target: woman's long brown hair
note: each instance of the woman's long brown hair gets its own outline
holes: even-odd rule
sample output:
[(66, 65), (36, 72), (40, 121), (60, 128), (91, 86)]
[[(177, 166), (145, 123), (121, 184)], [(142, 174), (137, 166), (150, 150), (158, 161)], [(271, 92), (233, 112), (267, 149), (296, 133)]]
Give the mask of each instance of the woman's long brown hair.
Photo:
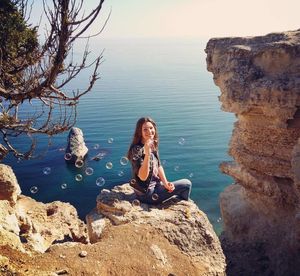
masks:
[(132, 150), (131, 150), (134, 145), (139, 144), (142, 142), (142, 127), (144, 123), (149, 122), (153, 125), (155, 129), (154, 142), (154, 148), (157, 152), (158, 150), (158, 145), (159, 141), (157, 128), (156, 124), (152, 118), (148, 117), (142, 117), (137, 121), (135, 130), (131, 144), (128, 151), (127, 156), (129, 160), (132, 160)]

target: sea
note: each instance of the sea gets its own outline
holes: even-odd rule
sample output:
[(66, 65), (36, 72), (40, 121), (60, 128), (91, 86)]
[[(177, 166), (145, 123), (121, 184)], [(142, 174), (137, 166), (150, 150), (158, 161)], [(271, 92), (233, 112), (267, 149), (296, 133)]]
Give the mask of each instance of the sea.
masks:
[[(91, 40), (89, 48), (92, 57), (104, 53), (99, 72), (101, 76), (91, 91), (79, 101), (76, 126), (83, 131), (85, 142), (89, 150), (87, 157), (81, 169), (67, 164), (64, 158), (68, 133), (64, 133), (51, 138), (44, 136), (37, 137), (38, 143), (36, 158), (32, 160), (18, 160), (10, 155), (4, 162), (12, 167), (16, 175), (23, 194), (45, 203), (57, 200), (70, 203), (76, 207), (80, 218), (84, 220), (86, 215), (96, 206), (96, 198), (102, 189), (109, 189), (117, 185), (130, 182), (131, 177), (130, 163), (123, 162), (132, 138), (136, 122), (140, 117), (151, 116), (157, 123), (160, 142), (159, 151), (167, 177), (170, 181), (188, 177), (193, 183), (191, 198), (208, 217), (216, 232), (220, 234), (222, 230), (222, 221), (219, 204), (219, 194), (234, 181), (219, 171), (219, 163), (231, 160), (227, 152), (235, 118), (233, 114), (223, 112), (219, 100), (220, 91), (213, 81), (213, 76), (206, 68), (206, 55), (204, 51), (207, 40), (194, 38), (161, 38), (103, 39), (99, 38), (95, 41)], [(84, 89), (88, 82), (91, 69), (87, 69), (65, 88), (69, 91)], [(15, 145), (20, 149), (28, 148), (30, 139), (20, 137), (15, 140)], [(85, 46), (81, 45), (73, 54), (74, 58), (80, 60)], [(100, 154), (101, 159), (97, 161), (92, 158)]]

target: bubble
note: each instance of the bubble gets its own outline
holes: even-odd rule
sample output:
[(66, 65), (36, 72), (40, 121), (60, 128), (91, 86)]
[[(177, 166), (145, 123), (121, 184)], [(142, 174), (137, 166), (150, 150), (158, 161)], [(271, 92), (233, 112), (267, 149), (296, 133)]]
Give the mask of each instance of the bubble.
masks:
[(220, 223), (222, 219), (220, 216), (217, 220), (218, 223)]
[(79, 182), (80, 181), (82, 181), (83, 177), (81, 174), (77, 174), (75, 177), (75, 180)]
[(118, 204), (120, 202), (119, 199), (115, 198), (113, 201), (114, 204)]
[(138, 160), (140, 157), (138, 154), (134, 154), (132, 158), (133, 158), (134, 161)]
[(122, 170), (118, 172), (118, 176), (120, 177), (124, 176), (124, 172)]
[(67, 161), (72, 159), (72, 154), (70, 153), (66, 153), (64, 156), (65, 160), (67, 160)]
[(61, 189), (66, 189), (67, 188), (67, 184), (66, 183), (62, 183), (64, 184), (61, 184)]
[(185, 140), (182, 136), (180, 139), (179, 137), (178, 144), (180, 145), (184, 145), (186, 141)]
[(188, 177), (189, 176), (191, 178), (195, 175), (193, 173), (189, 173)]
[(30, 189), (30, 191), (33, 195), (34, 194), (38, 192), (38, 188), (36, 186), (32, 186)]
[(152, 200), (155, 201), (157, 201), (159, 197), (158, 194), (154, 193), (152, 196)]
[(166, 160), (162, 160), (162, 165), (165, 166), (167, 162)]
[(98, 144), (94, 144), (93, 149), (97, 150), (98, 148), (99, 150), (100, 145)]
[(84, 163), (85, 162), (81, 159), (77, 159), (75, 163), (75, 165), (78, 169), (79, 168), (83, 167)]
[(103, 186), (104, 186), (105, 182), (105, 179), (102, 177), (100, 177), (96, 179), (96, 185), (100, 187)]
[(174, 171), (179, 171), (180, 167), (177, 165), (175, 166), (174, 167)]
[(140, 205), (140, 201), (138, 199), (134, 199), (132, 202), (132, 206), (139, 207)]
[(93, 174), (94, 170), (93, 168), (89, 167), (88, 166), (85, 170), (85, 174), (89, 176)]
[(106, 165), (107, 170), (108, 169), (112, 169), (113, 167), (113, 166), (112, 162), (107, 162)]
[(65, 151), (65, 148), (59, 148), (58, 151), (63, 152), (61, 151)]
[(130, 181), (130, 185), (135, 185), (136, 184), (136, 180), (135, 179), (131, 179)]
[(108, 138), (107, 142), (110, 144), (112, 144), (114, 140), (113, 138)]
[(120, 163), (120, 164), (124, 166), (128, 164), (128, 160), (129, 161), (127, 157), (123, 156), (122, 158), (121, 156)]
[(51, 168), (50, 167), (47, 167), (43, 168), (43, 174), (45, 175), (49, 175), (51, 172)]

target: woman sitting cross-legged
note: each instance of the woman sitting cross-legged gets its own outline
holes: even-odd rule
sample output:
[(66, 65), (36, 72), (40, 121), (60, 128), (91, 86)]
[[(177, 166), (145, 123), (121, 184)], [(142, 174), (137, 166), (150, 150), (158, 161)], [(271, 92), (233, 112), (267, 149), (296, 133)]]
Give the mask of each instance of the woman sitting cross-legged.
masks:
[(184, 200), (188, 200), (190, 195), (192, 183), (187, 179), (183, 179), (172, 182), (169, 182), (166, 177), (165, 173), (159, 158), (158, 149), (158, 141), (159, 141), (156, 123), (150, 117), (142, 117), (137, 121), (132, 143), (131, 144), (128, 153), (128, 159), (130, 160), (132, 167), (133, 178), (130, 183), (130, 184), (134, 189), (138, 199), (142, 202), (150, 204), (159, 204), (173, 196), (177, 196)]

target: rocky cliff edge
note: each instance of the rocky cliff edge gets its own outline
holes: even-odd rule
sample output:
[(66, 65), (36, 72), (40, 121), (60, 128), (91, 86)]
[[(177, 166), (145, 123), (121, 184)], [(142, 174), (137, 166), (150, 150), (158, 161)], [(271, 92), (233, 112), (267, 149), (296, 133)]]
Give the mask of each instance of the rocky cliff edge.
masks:
[(0, 164), (0, 267), (2, 275), (11, 275), (16, 272), (20, 275), (177, 275), (224, 275), (225, 267), (225, 259), (218, 238), (215, 233), (205, 214), (191, 201), (179, 201), (174, 199), (159, 206), (151, 206), (137, 202), (132, 188), (127, 184), (118, 186), (111, 190), (102, 190), (97, 199), (96, 208), (87, 215), (87, 225), (78, 219), (76, 209), (68, 203), (56, 202), (44, 204), (22, 195), (16, 179), (10, 167)]
[(221, 195), (220, 203), (224, 226), (223, 239), (222, 243), (228, 263), (228, 275), (297, 275), (300, 269), (300, 159), (300, 30), (281, 33), (275, 33), (257, 37), (218, 38), (209, 40), (206, 47), (207, 59), (207, 69), (212, 72), (215, 83), (220, 89), (221, 93), (219, 98), (222, 104), (222, 110), (236, 114), (236, 119), (229, 147), (229, 153), (233, 158), (234, 162), (225, 162), (221, 164), (221, 170), (234, 178), (235, 184), (228, 187)]

